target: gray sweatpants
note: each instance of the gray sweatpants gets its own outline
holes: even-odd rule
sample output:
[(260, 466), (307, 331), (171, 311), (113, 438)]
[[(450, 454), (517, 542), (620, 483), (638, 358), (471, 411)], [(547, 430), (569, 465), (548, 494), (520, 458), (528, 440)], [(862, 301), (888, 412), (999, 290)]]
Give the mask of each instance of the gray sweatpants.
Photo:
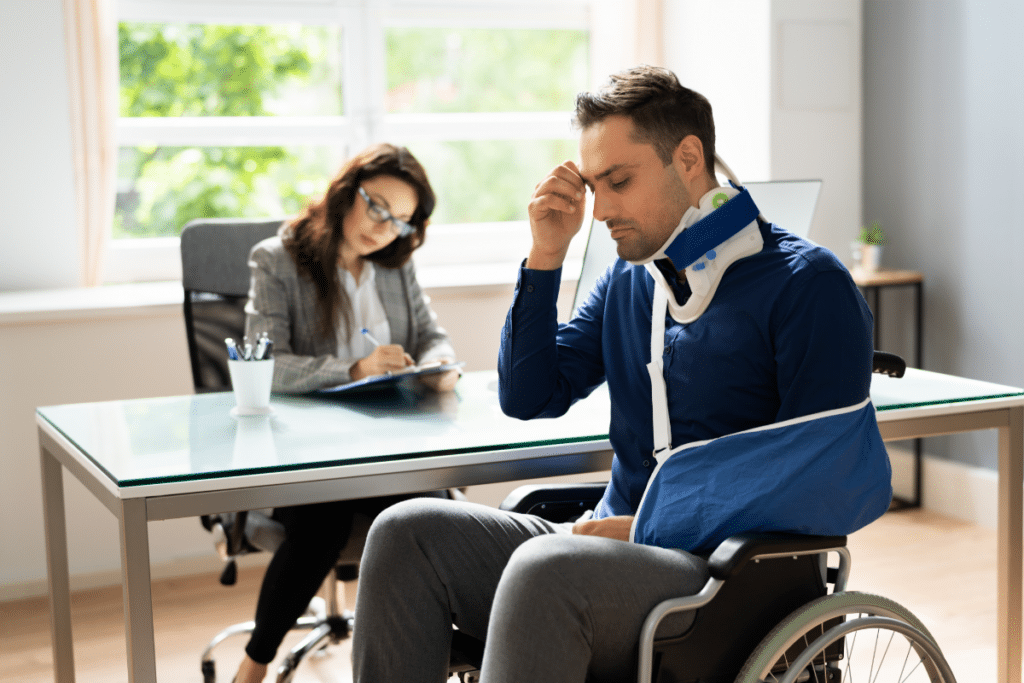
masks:
[[(635, 679), (638, 637), (647, 612), (661, 600), (698, 592), (709, 576), (705, 561), (688, 553), (595, 537), (571, 535), (569, 527), (550, 523), (535, 516), (507, 513), (477, 504), (428, 499), (416, 499), (399, 503), (378, 516), (371, 529), (361, 564), (353, 642), (354, 682), (359, 683), (438, 683), (445, 680), (451, 642), (451, 625), (486, 642), (482, 683), (619, 681)], [(681, 633), (692, 620), (691, 614), (678, 614), (666, 628)]]

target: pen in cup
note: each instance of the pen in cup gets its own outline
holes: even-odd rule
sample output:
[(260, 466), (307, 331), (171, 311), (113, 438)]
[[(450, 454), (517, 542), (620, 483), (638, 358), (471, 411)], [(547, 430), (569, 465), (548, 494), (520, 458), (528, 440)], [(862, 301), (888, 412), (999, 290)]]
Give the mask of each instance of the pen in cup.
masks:
[(272, 353), (273, 343), (265, 333), (260, 336), (255, 347), (243, 339), (244, 346), (240, 348), (233, 338), (226, 338), (225, 343), (229, 360), (238, 361), (238, 360), (249, 361), (268, 360), (272, 358)]
[(265, 333), (259, 337), (254, 355), (255, 360), (263, 360), (271, 358), (273, 343)]

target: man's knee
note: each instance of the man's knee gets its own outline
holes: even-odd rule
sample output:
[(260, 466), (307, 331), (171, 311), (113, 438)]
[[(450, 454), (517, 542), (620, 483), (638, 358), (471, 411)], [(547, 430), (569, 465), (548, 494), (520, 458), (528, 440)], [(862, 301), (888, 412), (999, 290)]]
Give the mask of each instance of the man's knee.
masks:
[(369, 533), (369, 538), (414, 538), (437, 523), (437, 519), (443, 516), (443, 512), (437, 509), (441, 500), (416, 498), (399, 502), (383, 510), (373, 521)]
[[(517, 548), (510, 559), (501, 580), (501, 584), (521, 595), (525, 594), (537, 597), (558, 595), (563, 592), (565, 583), (574, 583), (572, 577), (579, 569), (579, 558), (574, 551), (572, 539), (563, 535), (547, 535), (530, 539)], [(521, 599), (532, 599), (525, 596)]]

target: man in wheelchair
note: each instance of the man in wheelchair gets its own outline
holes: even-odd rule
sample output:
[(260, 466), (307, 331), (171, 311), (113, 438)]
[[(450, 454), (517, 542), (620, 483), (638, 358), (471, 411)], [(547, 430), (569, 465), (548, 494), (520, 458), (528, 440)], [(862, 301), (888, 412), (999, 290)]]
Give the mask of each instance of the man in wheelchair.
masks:
[[(744, 532), (784, 531), (812, 535), (844, 535), (867, 524), (885, 512), (891, 499), (890, 469), (869, 398), (873, 351), (871, 314), (846, 269), (831, 252), (765, 221), (742, 186), (721, 186), (715, 176), (715, 131), (710, 103), (662, 68), (641, 67), (613, 76), (606, 88), (578, 96), (574, 121), (580, 132), (580, 166), (567, 160), (539, 183), (528, 208), (533, 238), (502, 333), (499, 366), (501, 406), (507, 414), (523, 419), (557, 417), (606, 380), (612, 407), (609, 434), (615, 454), (609, 483), (590, 518), (566, 524), (472, 504), (424, 499), (398, 504), (376, 519), (366, 545), (357, 602), (353, 655), (355, 681), (443, 681), (447, 676), (453, 623), (461, 632), (485, 641), (482, 681), (624, 681), (635, 677), (638, 634), (650, 609), (664, 600), (701, 591), (709, 575), (707, 555), (725, 538)], [(582, 226), (586, 190), (594, 192), (594, 218), (607, 224), (619, 254), (567, 324), (555, 322), (561, 266), (571, 239)], [(663, 623), (659, 633), (683, 633), (694, 616), (684, 611)]]

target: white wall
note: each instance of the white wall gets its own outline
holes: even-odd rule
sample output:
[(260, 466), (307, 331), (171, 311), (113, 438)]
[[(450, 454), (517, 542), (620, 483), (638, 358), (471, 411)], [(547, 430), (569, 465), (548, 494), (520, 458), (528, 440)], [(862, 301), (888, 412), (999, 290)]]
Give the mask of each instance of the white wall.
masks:
[[(1024, 239), (1019, 201), (1024, 192), (1024, 82), (1018, 66), (1024, 63), (1024, 6), (1017, 0), (949, 0), (943, 3), (895, 0), (864, 3), (864, 90), (865, 94), (864, 219), (880, 221), (891, 237), (883, 258), (886, 266), (919, 270), (925, 274), (925, 368), (1015, 386), (1024, 386), (1024, 361), (1020, 349), (1024, 331), (1024, 271), (1021, 267)], [(962, 463), (996, 469), (995, 435), (983, 433), (926, 440), (926, 451)], [(897, 321), (909, 318), (909, 302), (892, 297), (884, 302), (883, 344), (890, 348), (908, 345), (913, 334)]]
[(0, 291), (46, 287), (78, 286), (80, 272), (74, 216), (67, 77), (61, 0), (3, 0), (0, 4), (0, 204)]
[[(741, 181), (768, 180), (771, 176), (770, 113), (771, 99), (770, 92), (771, 58), (770, 3), (759, 0), (677, 0), (665, 3), (664, 65), (674, 71), (684, 85), (705, 95), (712, 104), (716, 127), (716, 148), (720, 156), (733, 170)], [(728, 21), (717, 23), (714, 19), (728, 16)]]

